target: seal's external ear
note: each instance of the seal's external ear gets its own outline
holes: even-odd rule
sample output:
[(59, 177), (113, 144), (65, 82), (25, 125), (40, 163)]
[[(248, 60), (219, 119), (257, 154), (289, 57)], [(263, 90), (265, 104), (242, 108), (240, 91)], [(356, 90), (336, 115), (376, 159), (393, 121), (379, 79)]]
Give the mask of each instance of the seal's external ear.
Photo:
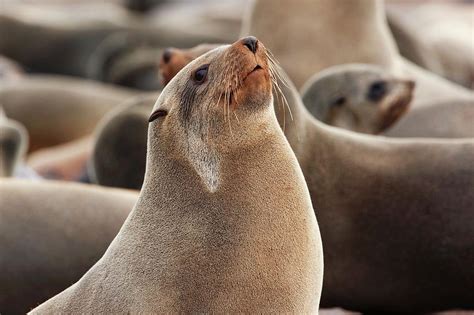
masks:
[(149, 123), (153, 122), (155, 120), (160, 117), (165, 116), (169, 113), (167, 111), (162, 109), (159, 109), (152, 113), (148, 120)]

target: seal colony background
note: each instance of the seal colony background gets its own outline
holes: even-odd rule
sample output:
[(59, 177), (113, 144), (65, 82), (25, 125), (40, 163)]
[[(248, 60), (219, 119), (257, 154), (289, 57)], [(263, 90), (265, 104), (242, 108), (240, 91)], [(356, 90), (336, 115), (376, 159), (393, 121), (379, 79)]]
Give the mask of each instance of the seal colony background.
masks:
[[(468, 186), (458, 192), (440, 190), (438, 196), (474, 191), (474, 158), (472, 154), (474, 126), (474, 1), (366, 0), (251, 1), (246, 0), (0, 0), (0, 314), (21, 314), (31, 310), (76, 282), (100, 259), (119, 230), (138, 197), (145, 171), (148, 117), (167, 80), (162, 77), (164, 68), (178, 71), (207, 50), (186, 50), (201, 44), (232, 44), (245, 35), (255, 35), (273, 54), (296, 87), (312, 87), (306, 106), (324, 124), (333, 124), (337, 129), (321, 125), (337, 135), (334, 144), (341, 144), (346, 134), (366, 133), (360, 142), (382, 147), (375, 139), (394, 137), (399, 144), (414, 136), (420, 147), (440, 145), (444, 154), (453, 156), (446, 170), (463, 170), (463, 176), (445, 178)], [(414, 250), (430, 258), (431, 246), (442, 249), (442, 254), (430, 263), (434, 274), (448, 273), (439, 286), (445, 297), (423, 301), (424, 308), (414, 307), (420, 302), (401, 297), (403, 305), (392, 305), (386, 296), (365, 295), (359, 288), (391, 287), (385, 283), (349, 283), (358, 278), (351, 266), (341, 271), (336, 280), (331, 276), (324, 279), (320, 314), (405, 313), (474, 314), (474, 292), (458, 294), (452, 283), (459, 283), (468, 292), (474, 285), (474, 218), (474, 200), (466, 198), (459, 216), (450, 218), (460, 230), (454, 234), (427, 208), (419, 209), (426, 217), (425, 224), (436, 226), (431, 244)], [(336, 181), (345, 179), (336, 171), (338, 160), (334, 159), (320, 171), (328, 176), (327, 185), (341, 194), (331, 205), (348, 201), (359, 207), (367, 206), (354, 185), (348, 193)], [(325, 244), (325, 231), (346, 224), (355, 227), (340, 229), (340, 239), (359, 239), (353, 234), (362, 219), (349, 216), (319, 220), (324, 251), (334, 253)], [(403, 178), (429, 183), (435, 174), (418, 174), (420, 160), (437, 160), (430, 150), (403, 155), (415, 165)], [(389, 278), (417, 278), (418, 269), (386, 269)], [(388, 161), (353, 153), (354, 166), (371, 161), (373, 169)], [(404, 243), (399, 243), (392, 251), (403, 252), (422, 236), (415, 233)], [(344, 297), (324, 290), (333, 286), (350, 288)], [(261, 16), (251, 10), (255, 2), (266, 5)], [(402, 227), (416, 221), (413, 217), (399, 215)], [(319, 22), (321, 35), (312, 37), (312, 21)], [(382, 235), (370, 244), (385, 243), (393, 238), (389, 235)], [(291, 107), (302, 100), (294, 88), (295, 101), (285, 95)], [(358, 41), (346, 46), (340, 32)], [(385, 178), (360, 178), (365, 182), (373, 181), (374, 187)], [(305, 74), (318, 61), (321, 71)], [(382, 145), (386, 151), (395, 150), (390, 141)], [(390, 292), (391, 297), (403, 296), (404, 292), (394, 290)], [(315, 3), (322, 9), (316, 12), (306, 9)], [(280, 37), (281, 25), (285, 25), (288, 37)], [(387, 193), (394, 203), (407, 201)], [(303, 168), (304, 152), (295, 153)], [(323, 71), (328, 81), (315, 81)], [(382, 217), (378, 224), (390, 224), (391, 220)], [(324, 51), (335, 51), (324, 61)], [(291, 39), (302, 39), (298, 45), (291, 45)], [(263, 34), (246, 34), (254, 28)], [(463, 262), (452, 269), (451, 261)], [(382, 256), (374, 245), (374, 256)], [(286, 134), (294, 150), (292, 136)], [(401, 164), (392, 162), (394, 171)], [(324, 19), (331, 28), (321, 26)], [(366, 74), (377, 70), (377, 76)]]

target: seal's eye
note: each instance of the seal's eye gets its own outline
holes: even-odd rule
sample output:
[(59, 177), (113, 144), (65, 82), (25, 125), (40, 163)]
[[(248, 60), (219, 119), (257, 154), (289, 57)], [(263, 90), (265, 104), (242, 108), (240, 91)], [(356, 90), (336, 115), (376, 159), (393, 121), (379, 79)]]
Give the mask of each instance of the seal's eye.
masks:
[(153, 122), (155, 120), (160, 117), (166, 116), (167, 115), (167, 111), (165, 110), (155, 110), (157, 111), (153, 112), (149, 118), (149, 123)]
[(373, 101), (377, 101), (379, 100), (385, 95), (387, 88), (386, 82), (382, 81), (377, 81), (373, 83), (370, 85), (367, 96), (369, 100)]
[(331, 102), (331, 105), (336, 107), (340, 107), (341, 106), (346, 102), (346, 98), (343, 96), (336, 98), (335, 100)]
[(200, 67), (192, 74), (192, 77), (195, 82), (200, 84), (204, 82), (207, 76), (209, 66), (208, 64)]

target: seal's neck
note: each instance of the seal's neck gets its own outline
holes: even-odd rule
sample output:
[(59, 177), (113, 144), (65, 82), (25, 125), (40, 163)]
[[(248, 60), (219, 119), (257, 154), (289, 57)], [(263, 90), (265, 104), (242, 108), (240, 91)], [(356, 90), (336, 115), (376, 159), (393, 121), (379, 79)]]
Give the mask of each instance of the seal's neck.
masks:
[[(314, 118), (304, 105), (300, 96), (297, 90), (291, 81), (287, 79), (287, 85), (280, 84), (281, 89), (286, 99), (288, 105), (286, 108), (280, 105), (275, 101), (274, 106), (275, 112), (281, 128), (289, 142), (304, 172), (307, 181), (318, 181), (318, 176), (323, 173), (328, 161), (328, 157), (335, 157), (338, 153), (333, 144), (343, 140), (339, 135), (335, 135), (331, 128)], [(287, 77), (285, 73), (282, 73), (283, 77)], [(309, 169), (304, 168), (309, 167)]]
[[(246, 200), (249, 208), (260, 208), (259, 201), (255, 198), (259, 193), (271, 196), (279, 195), (287, 182), (304, 185), (303, 177), (295, 156), (277, 123), (274, 116), (272, 124), (260, 129), (265, 129), (265, 135), (251, 145), (232, 152), (214, 152), (219, 158), (217, 186), (211, 191), (194, 163), (186, 158), (180, 158), (170, 157), (164, 148), (158, 148), (149, 143), (145, 178), (139, 201), (134, 211), (148, 215), (152, 215), (162, 211), (182, 211), (192, 205), (201, 204), (203, 209), (223, 208), (221, 203), (232, 203), (232, 200)], [(149, 138), (159, 137), (150, 133)], [(258, 204), (252, 205), (251, 199)], [(235, 205), (229, 207), (235, 209)]]

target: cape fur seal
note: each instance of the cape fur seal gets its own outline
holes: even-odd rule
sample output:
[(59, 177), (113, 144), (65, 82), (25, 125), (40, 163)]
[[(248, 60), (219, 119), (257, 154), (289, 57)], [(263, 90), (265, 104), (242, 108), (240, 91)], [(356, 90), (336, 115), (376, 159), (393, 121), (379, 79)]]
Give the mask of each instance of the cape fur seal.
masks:
[(303, 85), (301, 93), (303, 102), (313, 116), (327, 124), (354, 131), (371, 134), (378, 134), (389, 128), (403, 116), (408, 109), (411, 101), (413, 89), (415, 85), (413, 81), (397, 78), (379, 67), (365, 64), (345, 64), (343, 65), (330, 67), (314, 75)]
[(101, 185), (134, 189), (140, 189), (142, 185), (145, 172), (148, 125), (148, 117), (158, 96), (147, 96), (143, 97), (132, 98), (129, 102), (106, 115), (96, 129), (95, 135), (95, 139), (91, 157), (88, 164), (88, 171), (89, 177), (93, 182)]
[(28, 134), (24, 126), (13, 120), (7, 118), (1, 106), (0, 107), (0, 177), (11, 177), (19, 167), (26, 153), (28, 145)]
[(90, 134), (94, 129), (97, 123), (106, 113), (131, 96), (138, 95), (137, 91), (125, 89), (90, 81), (59, 76), (47, 76), (41, 75), (24, 77), (18, 80), (2, 82), (0, 86), (0, 103), (3, 107), (7, 116), (22, 123), (27, 128), (30, 138), (30, 151), (71, 141)]
[[(109, 313), (189, 313), (193, 312), (212, 313), (260, 312), (295, 313), (317, 312), (322, 278), (322, 249), (318, 228), (302, 173), (293, 154), (278, 125), (272, 106), (271, 84), (274, 79), (262, 44), (249, 36), (229, 46), (216, 49), (197, 59), (184, 68), (162, 92), (150, 117), (151, 123), (148, 136), (147, 171), (139, 200), (119, 233), (101, 260), (77, 283), (31, 312), (35, 314), (64, 312)], [(230, 115), (239, 117), (239, 123), (228, 124)]]
[(474, 235), (472, 206), (474, 202), (474, 140), (408, 139), (388, 139), (355, 133), (325, 125), (314, 118), (303, 105), (298, 93), (290, 80), (286, 79), (287, 85), (281, 85), (291, 112), (291, 117), (279, 101), (275, 103), (274, 107), (281, 126), (302, 167), (320, 224), (325, 253), (325, 272), (321, 307), (337, 307), (366, 312), (425, 312), (448, 309), (474, 309), (474, 291), (474, 269), (464, 268), (466, 261), (474, 261)]
[(382, 1), (370, 0), (365, 1), (325, 0), (314, 1), (254, 0), (243, 26), (242, 35), (252, 34), (264, 41), (298, 88), (314, 74), (330, 66), (347, 63), (365, 63), (378, 65), (396, 75), (405, 75), (416, 81), (417, 86), (412, 103), (415, 108), (420, 104), (427, 105), (434, 101), (449, 100), (474, 99), (474, 93), (423, 69), (409, 62), (401, 57), (385, 20), (384, 5)]
[(14, 179), (1, 179), (0, 184), (0, 267), (0, 313), (5, 314), (24, 314), (42, 302), (66, 288), (81, 277), (102, 255), (120, 228), (137, 199), (137, 193), (124, 190), (97, 187), (81, 184), (51, 181), (36, 182)]

